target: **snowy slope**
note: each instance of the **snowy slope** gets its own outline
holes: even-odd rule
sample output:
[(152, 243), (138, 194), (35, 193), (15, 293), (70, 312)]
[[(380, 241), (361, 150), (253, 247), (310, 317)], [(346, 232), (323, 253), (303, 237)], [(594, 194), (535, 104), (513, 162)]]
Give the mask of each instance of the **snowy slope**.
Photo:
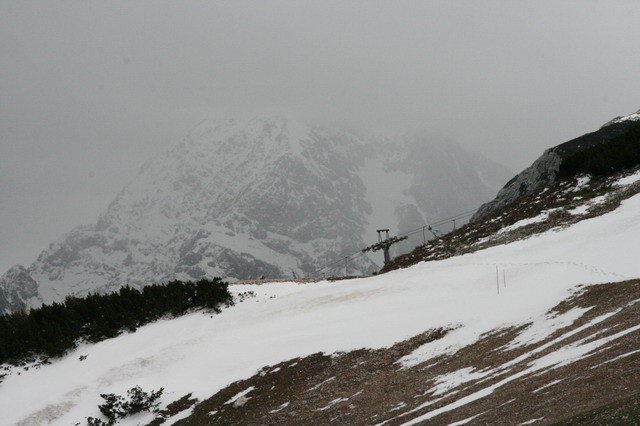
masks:
[[(0, 313), (63, 299), (66, 295), (113, 290), (125, 284), (137, 286), (174, 279), (187, 280), (218, 276), (230, 279), (279, 278), (311, 274), (322, 266), (364, 247), (375, 239), (374, 228), (390, 228), (394, 231), (412, 229), (428, 220), (470, 209), (491, 198), (509, 174), (503, 168), (455, 147), (445, 148), (424, 140), (380, 142), (335, 129), (311, 127), (285, 117), (269, 117), (247, 120), (204, 121), (170, 151), (144, 164), (136, 180), (121, 191), (94, 225), (79, 227), (53, 243), (28, 267), (15, 267), (0, 278)], [(379, 269), (369, 258), (362, 257), (348, 266), (352, 275)], [(459, 187), (454, 194), (448, 187), (453, 181)], [(498, 177), (492, 180), (480, 179), (480, 175)], [(341, 269), (326, 273), (343, 273)]]
[[(640, 276), (640, 264), (635, 260), (640, 244), (640, 195), (636, 195), (608, 214), (509, 244), (441, 261), (423, 263), (379, 276), (336, 283), (298, 284), (285, 282), (258, 286), (231, 286), (235, 292), (254, 291), (257, 296), (213, 316), (196, 313), (174, 320), (161, 321), (141, 328), (135, 333), (80, 348), (62, 359), (35, 370), (23, 371), (13, 370), (0, 386), (0, 409), (5, 424), (70, 424), (98, 414), (99, 394), (107, 392), (122, 393), (136, 384), (148, 389), (165, 388), (164, 404), (191, 392), (199, 399), (206, 398), (231, 383), (251, 376), (262, 367), (320, 351), (328, 353), (365, 348), (383, 348), (435, 328), (453, 329), (442, 338), (423, 345), (398, 359), (399, 366), (410, 367), (443, 354), (450, 354), (475, 342), (485, 333), (518, 325), (534, 324), (509, 344), (514, 348), (543, 338), (580, 318), (586, 310), (575, 308), (553, 320), (546, 315), (550, 309), (574, 293), (578, 285), (613, 282)], [(526, 371), (539, 372), (570, 363), (627, 334), (636, 332), (640, 325), (587, 344), (559, 347), (531, 364)], [(441, 380), (431, 391), (437, 393), (478, 376), (478, 372), (463, 370)], [(423, 416), (422, 420), (491, 394), (502, 382)], [(496, 286), (496, 266), (505, 273), (507, 286), (501, 280), (499, 295)], [(503, 366), (507, 373), (515, 365), (529, 362), (525, 356)], [(130, 420), (129, 424), (151, 419), (138, 417)], [(79, 355), (87, 355), (86, 361), (79, 361)]]

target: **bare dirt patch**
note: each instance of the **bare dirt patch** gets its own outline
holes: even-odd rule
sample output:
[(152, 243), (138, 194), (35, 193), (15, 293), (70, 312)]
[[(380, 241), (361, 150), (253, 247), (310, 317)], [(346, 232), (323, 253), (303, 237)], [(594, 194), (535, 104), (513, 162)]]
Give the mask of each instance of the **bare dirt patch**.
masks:
[[(494, 331), (454, 354), (429, 360), (410, 368), (402, 368), (398, 360), (423, 344), (439, 339), (446, 334), (447, 330), (432, 330), (385, 349), (356, 351), (330, 355), (319, 353), (266, 367), (247, 380), (236, 382), (196, 405), (191, 416), (175, 424), (196, 425), (262, 424), (266, 425), (333, 424), (363, 425), (380, 423), (396, 425), (425, 416), (421, 424), (446, 424), (472, 418), (470, 424), (517, 424), (535, 420), (534, 425), (565, 421), (569, 423), (623, 419), (637, 422), (637, 407), (640, 390), (640, 350), (640, 330), (631, 331), (640, 324), (640, 279), (626, 282), (586, 287), (571, 299), (556, 306), (551, 312), (559, 313), (575, 307), (592, 307), (570, 326), (556, 331), (542, 341), (508, 350), (504, 348), (528, 325)], [(533, 363), (572, 348), (578, 348), (605, 338), (611, 339), (569, 363), (531, 370)], [(463, 380), (443, 385), (441, 379), (461, 372)], [(612, 311), (616, 313), (589, 327), (590, 321)], [(248, 390), (239, 404), (234, 397)], [(468, 380), (464, 380), (464, 372), (471, 373)]]

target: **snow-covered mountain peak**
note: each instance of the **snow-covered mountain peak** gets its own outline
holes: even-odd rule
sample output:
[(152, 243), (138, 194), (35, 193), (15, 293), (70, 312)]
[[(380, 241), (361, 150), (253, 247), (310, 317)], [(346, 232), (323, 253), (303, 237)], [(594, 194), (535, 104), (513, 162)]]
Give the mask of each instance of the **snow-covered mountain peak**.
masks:
[(600, 127), (603, 128), (613, 124), (620, 123), (626, 121), (640, 121), (640, 109), (634, 113), (624, 116), (620, 116), (615, 118), (604, 124), (604, 125)]
[[(374, 238), (373, 229), (384, 227), (396, 232), (424, 225), (426, 221), (467, 210), (490, 198), (510, 174), (504, 168), (458, 150), (453, 154), (442, 147), (434, 148), (428, 143), (384, 143), (327, 127), (313, 127), (286, 116), (269, 116), (246, 119), (208, 120), (200, 123), (179, 143), (167, 152), (146, 162), (135, 180), (119, 193), (93, 226), (77, 228), (54, 243), (22, 274), (5, 274), (0, 284), (3, 293), (11, 295), (13, 286), (37, 282), (37, 293), (11, 298), (0, 310), (19, 309), (28, 300), (50, 302), (71, 294), (111, 290), (125, 284), (137, 286), (174, 279), (188, 280), (218, 276), (231, 280), (313, 274), (325, 265), (363, 248)], [(351, 264), (323, 271), (329, 274), (355, 274), (374, 271), (380, 267), (364, 255)], [(493, 185), (478, 176), (494, 175), (499, 177)]]

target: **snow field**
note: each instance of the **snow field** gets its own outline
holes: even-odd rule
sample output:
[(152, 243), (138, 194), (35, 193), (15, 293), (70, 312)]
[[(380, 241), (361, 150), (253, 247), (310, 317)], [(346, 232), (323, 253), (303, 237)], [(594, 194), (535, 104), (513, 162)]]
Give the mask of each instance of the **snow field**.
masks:
[[(424, 263), (405, 269), (370, 278), (311, 284), (282, 283), (230, 286), (235, 293), (254, 291), (256, 296), (213, 316), (199, 312), (175, 319), (159, 321), (141, 328), (137, 332), (91, 345), (83, 345), (65, 357), (38, 369), (14, 369), (0, 385), (0, 410), (4, 424), (74, 424), (89, 416), (99, 416), (100, 393), (123, 393), (137, 384), (147, 391), (165, 387), (161, 401), (164, 406), (188, 393), (199, 399), (207, 398), (229, 384), (251, 376), (264, 366), (319, 352), (329, 353), (366, 348), (383, 348), (434, 328), (453, 329), (441, 339), (426, 344), (397, 361), (406, 368), (473, 343), (483, 334), (504, 327), (533, 323), (512, 345), (518, 345), (539, 340), (580, 317), (584, 313), (576, 310), (559, 317), (546, 315), (551, 308), (571, 295), (579, 285), (612, 282), (640, 276), (640, 264), (634, 259), (640, 245), (640, 198), (639, 194), (623, 202), (617, 210), (599, 217), (583, 221), (561, 230), (552, 230), (528, 239), (441, 261)], [(535, 361), (528, 370), (535, 371), (582, 356), (609, 342), (608, 338), (564, 348)], [(461, 399), (453, 404), (462, 404), (490, 393), (496, 387), (521, 376), (519, 372), (480, 392)], [(459, 382), (473, 371), (461, 371), (450, 379)], [(134, 424), (150, 419), (141, 416), (126, 420), (121, 424)], [(454, 407), (447, 406), (429, 413), (431, 417)], [(79, 361), (79, 355), (88, 355), (84, 361)], [(500, 271), (496, 283), (496, 265)]]

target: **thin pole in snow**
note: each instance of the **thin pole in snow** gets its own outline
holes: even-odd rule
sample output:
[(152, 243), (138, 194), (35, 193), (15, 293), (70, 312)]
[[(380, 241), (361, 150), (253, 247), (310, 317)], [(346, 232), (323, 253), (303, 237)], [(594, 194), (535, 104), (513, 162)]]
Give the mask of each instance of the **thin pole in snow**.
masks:
[(345, 275), (343, 276), (347, 277), (348, 275), (348, 257), (345, 257)]
[(499, 274), (498, 267), (496, 264), (496, 274), (497, 290), (497, 294), (501, 293), (499, 291), (500, 286), (499, 288)]
[(506, 284), (506, 272), (507, 271), (503, 270), (503, 284), (505, 289), (507, 285)]
[(422, 227), (423, 239), (423, 244), (426, 245), (426, 239), (425, 230), (426, 226), (424, 226)]

